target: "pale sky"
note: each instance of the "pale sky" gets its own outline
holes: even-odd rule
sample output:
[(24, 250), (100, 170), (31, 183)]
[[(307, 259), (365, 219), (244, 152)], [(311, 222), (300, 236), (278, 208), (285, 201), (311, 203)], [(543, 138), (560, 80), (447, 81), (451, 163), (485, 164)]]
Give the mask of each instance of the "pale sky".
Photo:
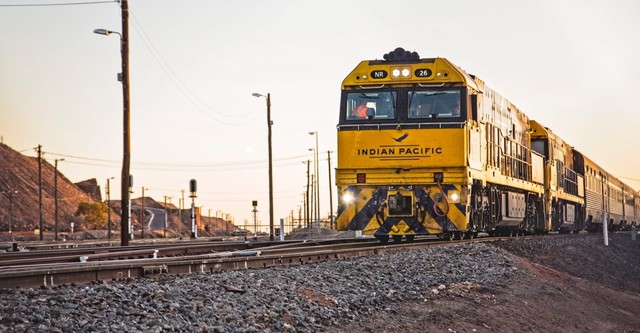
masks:
[[(135, 197), (141, 196), (141, 187), (158, 202), (171, 195), (174, 205), (193, 177), (198, 181), (197, 207), (231, 214), (239, 225), (247, 218), (252, 224), (251, 200), (259, 200), (258, 221), (268, 225), (267, 131), (265, 99), (253, 97), (251, 93), (272, 94), (274, 182), (274, 214), (276, 222), (301, 206), (306, 184), (306, 160), (312, 160), (315, 139), (309, 132), (319, 132), (321, 212), (326, 217), (329, 211), (327, 150), (335, 151), (341, 80), (363, 59), (378, 59), (398, 46), (419, 53), (422, 58), (444, 57), (481, 79), (532, 118), (536, 119), (607, 170), (635, 188), (640, 188), (638, 165), (640, 114), (637, 99), (640, 83), (640, 2), (634, 0), (516, 1), (416, 1), (326, 0), (322, 2), (261, 0), (222, 1), (200, 0), (131, 0), (130, 11), (131, 149)], [(46, 159), (65, 158), (58, 168), (73, 182), (96, 177), (104, 190), (106, 179), (112, 176), (112, 199), (119, 199), (122, 152), (122, 86), (116, 79), (121, 63), (118, 35), (104, 36), (92, 33), (97, 27), (121, 32), (120, 9), (117, 3), (55, 6), (14, 6), (10, 5), (94, 2), (90, 0), (0, 0), (0, 135), (6, 145), (34, 157), (33, 147), (42, 144)], [(332, 184), (334, 209), (336, 213), (337, 198)]]

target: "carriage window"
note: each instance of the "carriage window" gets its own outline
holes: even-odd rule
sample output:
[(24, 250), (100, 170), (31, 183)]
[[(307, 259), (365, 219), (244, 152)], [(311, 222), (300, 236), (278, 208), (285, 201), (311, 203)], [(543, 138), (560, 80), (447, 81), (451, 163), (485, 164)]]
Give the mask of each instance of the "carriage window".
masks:
[(350, 93), (347, 95), (346, 118), (348, 120), (379, 119), (394, 119), (396, 112), (396, 92), (359, 92), (357, 93)]
[(460, 116), (461, 94), (459, 90), (446, 90), (442, 91), (410, 91), (408, 96), (409, 100), (409, 118), (430, 118), (434, 119), (439, 118), (452, 118)]

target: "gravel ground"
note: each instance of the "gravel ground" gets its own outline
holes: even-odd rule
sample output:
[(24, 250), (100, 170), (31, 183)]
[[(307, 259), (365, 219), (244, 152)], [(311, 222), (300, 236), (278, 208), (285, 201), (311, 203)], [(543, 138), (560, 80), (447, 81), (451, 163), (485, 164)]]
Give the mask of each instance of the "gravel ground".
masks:
[(640, 333), (640, 243), (631, 242), (628, 234), (613, 234), (609, 248), (602, 246), (599, 235), (576, 235), (528, 240), (501, 241), (490, 244), (459, 245), (300, 266), (163, 277), (77, 286), (62, 286), (53, 288), (0, 290), (0, 332), (361, 332), (605, 332)]
[(392, 304), (407, 301), (423, 302), (444, 292), (453, 285), (491, 285), (500, 280), (522, 274), (514, 265), (512, 260), (504, 251), (485, 244), (446, 247), (286, 268), (281, 267), (265, 269), (166, 277), (119, 282), (97, 283), (85, 286), (63, 286), (43, 289), (5, 290), (0, 292), (3, 301), (0, 307), (0, 331), (31, 332), (231, 332), (315, 332), (368, 318), (381, 311), (393, 312)]

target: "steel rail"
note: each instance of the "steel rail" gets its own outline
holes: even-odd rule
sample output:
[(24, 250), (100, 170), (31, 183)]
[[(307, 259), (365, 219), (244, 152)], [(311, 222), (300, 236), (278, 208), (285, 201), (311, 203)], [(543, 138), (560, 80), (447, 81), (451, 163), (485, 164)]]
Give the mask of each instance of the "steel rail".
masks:
[(104, 281), (153, 276), (160, 274), (176, 274), (209, 273), (226, 270), (235, 270), (297, 265), (315, 263), (331, 260), (343, 260), (358, 257), (438, 246), (446, 246), (472, 242), (494, 241), (502, 238), (493, 238), (457, 241), (442, 241), (435, 239), (417, 239), (412, 243), (393, 243), (384, 245), (369, 241), (359, 241), (347, 244), (335, 241), (326, 243), (318, 242), (301, 243), (296, 247), (291, 244), (268, 246), (258, 249), (212, 253), (181, 257), (168, 257), (137, 259), (93, 261), (81, 263), (50, 264), (15, 267), (3, 267), (0, 271), (0, 288), (31, 288), (43, 286), (47, 287), (68, 284), (84, 284), (94, 281)]

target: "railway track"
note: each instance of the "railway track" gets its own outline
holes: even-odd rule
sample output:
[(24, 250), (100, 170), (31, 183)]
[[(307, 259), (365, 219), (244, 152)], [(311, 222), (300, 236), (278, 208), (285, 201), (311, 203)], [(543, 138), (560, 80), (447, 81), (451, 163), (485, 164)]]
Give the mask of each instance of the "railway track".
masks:
[(40, 257), (33, 257), (17, 259), (13, 262), (1, 261), (0, 272), (0, 288), (32, 288), (44, 286), (48, 287), (67, 284), (83, 284), (95, 281), (105, 281), (144, 277), (150, 277), (161, 274), (177, 274), (210, 273), (225, 270), (233, 270), (307, 264), (333, 260), (339, 260), (437, 246), (451, 245), (472, 242), (494, 241), (504, 238), (479, 238), (471, 240), (453, 241), (444, 241), (436, 238), (424, 237), (409, 243), (397, 243), (381, 244), (372, 239), (355, 239), (343, 240), (335, 239), (318, 241), (264, 242), (251, 243), (239, 242), (229, 243), (213, 242), (206, 244), (192, 244), (149, 247), (127, 247), (102, 253), (77, 253), (48, 257), (46, 251), (40, 253)]
[[(258, 246), (262, 246), (262, 242), (251, 243), (243, 242), (226, 242), (189, 241), (185, 242), (173, 242), (133, 245), (122, 247), (102, 247), (104, 246), (81, 248), (72, 248), (37, 250), (13, 252), (9, 252), (0, 254), (0, 267), (59, 263), (131, 259), (138, 259), (156, 257), (180, 256), (200, 254), (215, 252), (230, 251), (248, 249)], [(296, 243), (299, 241), (294, 241), (291, 243)]]

